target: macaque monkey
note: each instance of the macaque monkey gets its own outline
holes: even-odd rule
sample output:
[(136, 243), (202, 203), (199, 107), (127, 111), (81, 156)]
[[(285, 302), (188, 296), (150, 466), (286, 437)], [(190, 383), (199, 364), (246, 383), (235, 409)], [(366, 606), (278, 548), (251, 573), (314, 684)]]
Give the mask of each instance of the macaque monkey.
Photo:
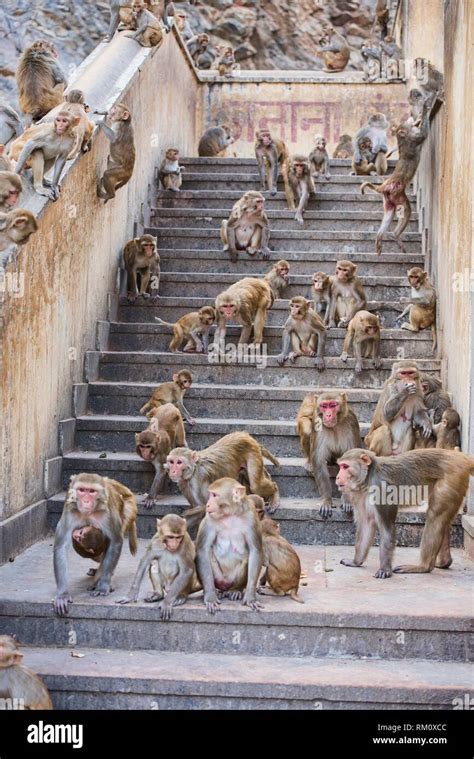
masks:
[(353, 155), (351, 163), (352, 167), (351, 176), (361, 176), (376, 175), (376, 170), (375, 165), (372, 160), (373, 156), (371, 139), (365, 138), (358, 141), (358, 151), (357, 153), (359, 162), (356, 163)]
[[(295, 219), (300, 225), (304, 223), (303, 215), (307, 208), (311, 194), (315, 194), (315, 188), (308, 159), (300, 155), (292, 157), (289, 162), (289, 166), (287, 175), (288, 185), (286, 196), (289, 209), (296, 210)], [(296, 209), (296, 203), (298, 203), (298, 207)]]
[[(332, 514), (333, 503), (331, 482), (328, 466), (333, 463), (350, 448), (362, 445), (359, 424), (356, 416), (348, 404), (346, 393), (335, 391), (314, 395), (309, 395), (304, 398), (297, 415), (297, 428), (303, 453), (306, 458), (305, 467), (313, 474), (321, 501), (320, 506), (320, 514), (323, 519), (329, 518)], [(341, 505), (342, 512), (352, 513), (351, 500), (343, 495)]]
[(107, 201), (115, 197), (116, 191), (125, 185), (131, 178), (135, 162), (135, 150), (133, 129), (130, 110), (124, 103), (118, 103), (109, 110), (107, 117), (111, 123), (111, 127), (101, 120), (98, 124), (110, 141), (110, 154), (108, 158), (107, 167), (99, 182), (97, 191), (98, 197)]
[(84, 93), (78, 89), (72, 89), (65, 95), (65, 99), (61, 104), (46, 115), (41, 121), (41, 123), (47, 123), (53, 120), (59, 111), (65, 111), (80, 119), (74, 128), (75, 141), (72, 150), (68, 156), (68, 160), (74, 159), (78, 155), (89, 151), (91, 146), (91, 140), (95, 125), (88, 117), (89, 107), (85, 102)]
[(200, 140), (198, 148), (198, 155), (201, 157), (209, 157), (224, 156), (227, 148), (235, 141), (230, 127), (226, 124), (222, 124), (214, 127), (211, 127), (204, 132)]
[(209, 345), (209, 332), (216, 319), (216, 314), (215, 309), (211, 306), (206, 306), (201, 308), (198, 312), (192, 312), (187, 314), (174, 323), (167, 322), (157, 317), (154, 318), (159, 324), (173, 328), (173, 337), (169, 345), (170, 352), (178, 352), (185, 341), (185, 346), (181, 349), (185, 352), (190, 352), (207, 353)]
[(460, 450), (460, 432), (459, 428), (461, 423), (460, 417), (458, 413), (453, 407), (449, 407), (443, 412), (440, 423), (433, 425), (433, 433), (436, 438), (436, 448), (441, 449)]
[(318, 315), (322, 318), (325, 325), (327, 325), (329, 320), (330, 306), (332, 283), (332, 278), (324, 272), (320, 271), (314, 273), (312, 278), (313, 300), (314, 309)]
[(365, 442), (369, 449), (377, 455), (386, 456), (394, 456), (412, 450), (415, 443), (415, 430), (419, 429), (422, 438), (428, 439), (432, 433), (432, 425), (424, 401), (419, 371), (415, 361), (411, 360), (403, 360), (394, 363), (390, 377), (385, 383), (381, 392), (369, 431), (365, 438)]
[(141, 414), (146, 414), (149, 419), (154, 415), (156, 409), (165, 404), (170, 403), (174, 404), (179, 410), (184, 418), (189, 424), (193, 425), (195, 421), (184, 406), (183, 400), (184, 392), (191, 387), (193, 379), (192, 373), (185, 369), (173, 374), (172, 381), (163, 383), (156, 387), (149, 401), (142, 406), (139, 412)]
[(422, 120), (415, 123), (408, 121), (401, 124), (396, 132), (399, 156), (399, 160), (392, 175), (380, 185), (367, 182), (361, 185), (362, 195), (368, 189), (383, 195), (384, 205), (384, 216), (376, 238), (376, 252), (379, 256), (382, 252), (382, 244), (384, 236), (388, 231), (394, 218), (397, 208), (402, 207), (402, 212), (395, 230), (390, 236), (402, 251), (407, 252), (400, 239), (411, 218), (411, 205), (406, 191), (415, 174), (419, 164), (422, 146), (428, 134), (429, 128), (429, 113), (426, 107)]
[(227, 77), (231, 77), (235, 71), (240, 70), (240, 65), (235, 60), (235, 55), (232, 47), (228, 46), (223, 48), (211, 67), (217, 69), (219, 76)]
[(282, 349), (277, 358), (279, 365), (283, 365), (289, 359), (293, 364), (299, 356), (316, 357), (315, 365), (318, 371), (323, 371), (325, 367), (324, 354), (326, 335), (326, 327), (320, 317), (311, 307), (311, 303), (301, 296), (296, 296), (289, 302), (289, 316), (283, 328), (282, 343)]
[[(394, 573), (428, 573), (435, 567), (447, 570), (452, 562), (450, 547), (450, 527), (462, 504), (468, 488), (470, 475), (474, 474), (474, 458), (458, 452), (443, 450), (420, 450), (408, 452), (396, 457), (378, 457), (372, 452), (361, 449), (347, 451), (338, 462), (339, 468), (336, 483), (340, 490), (351, 498), (356, 512), (357, 527), (354, 560), (340, 560), (345, 566), (358, 567), (363, 564), (372, 545), (377, 527), (380, 535), (380, 568), (374, 576), (381, 579), (389, 578)], [(396, 537), (395, 522), (399, 506), (408, 505), (403, 503), (403, 493), (408, 486), (428, 488), (428, 510), (421, 540), (419, 565), (403, 565), (392, 568), (392, 563)], [(398, 502), (392, 505), (386, 504), (386, 483), (399, 493)]]
[(315, 145), (309, 156), (309, 162), (311, 167), (313, 179), (315, 180), (324, 175), (327, 180), (329, 180), (331, 176), (329, 169), (329, 157), (326, 146), (327, 144), (326, 139), (321, 135), (315, 135)]
[(340, 137), (340, 141), (335, 149), (333, 153), (333, 159), (350, 159), (353, 154), (353, 143), (352, 138), (349, 134), (344, 134)]
[(21, 178), (16, 173), (9, 171), (0, 171), (0, 212), (7, 213), (17, 206), (23, 188)]
[(182, 175), (183, 167), (179, 165), (179, 150), (175, 148), (169, 148), (166, 152), (165, 157), (161, 163), (159, 173), (159, 178), (162, 185), (165, 190), (170, 190), (175, 192), (179, 191), (182, 184)]
[(339, 72), (345, 69), (349, 61), (350, 55), (350, 49), (344, 37), (340, 34), (331, 26), (327, 25), (324, 29), (321, 39), (319, 40), (320, 48), (315, 54), (316, 56), (324, 59), (325, 68), (323, 70), (328, 73)]
[(20, 58), (16, 71), (16, 79), (17, 83), (20, 109), (27, 117), (26, 126), (30, 126), (32, 122), (41, 118), (50, 110), (62, 102), (64, 89), (67, 85), (67, 80), (58, 62), (58, 54), (52, 43), (44, 40), (38, 40), (25, 49)]
[(258, 165), (261, 182), (261, 188), (263, 191), (268, 190), (273, 197), (277, 192), (278, 171), (280, 167), (285, 186), (285, 191), (288, 197), (290, 190), (288, 182), (288, 175), (289, 153), (287, 147), (283, 141), (273, 138), (268, 129), (261, 129), (256, 131), (255, 154)]
[(275, 299), (281, 298), (284, 290), (288, 287), (289, 281), (289, 276), (290, 264), (285, 260), (280, 260), (274, 264), (268, 273), (263, 277), (269, 284)]
[(435, 424), (440, 422), (444, 411), (451, 406), (451, 399), (448, 393), (443, 389), (441, 381), (436, 377), (421, 372), (420, 376), (422, 389), (423, 393), (424, 403)]
[(137, 541), (136, 524), (137, 508), (135, 497), (130, 490), (117, 481), (96, 474), (82, 473), (71, 477), (69, 488), (67, 492), (62, 515), (56, 529), (53, 552), (55, 577), (57, 585), (57, 593), (53, 605), (55, 613), (61, 616), (66, 616), (72, 599), (68, 590), (67, 561), (67, 553), (74, 531), (89, 524), (101, 530), (108, 541), (108, 545), (94, 579), (94, 584), (89, 588), (94, 596), (108, 595), (112, 590), (111, 583), (113, 573), (120, 557), (124, 538), (128, 535), (130, 552), (134, 555), (137, 549)]
[(370, 163), (373, 163), (377, 174), (382, 175), (386, 175), (388, 170), (387, 155), (388, 151), (387, 130), (389, 126), (387, 119), (383, 113), (375, 113), (369, 117), (368, 123), (357, 132), (354, 142), (354, 152), (353, 159), (354, 169), (358, 174), (357, 167), (361, 165), (363, 161), (360, 144), (370, 140), (371, 147)]
[(363, 60), (364, 80), (372, 82), (380, 78), (382, 62), (382, 51), (380, 42), (376, 42), (370, 39), (362, 41), (360, 53)]
[(217, 611), (222, 597), (238, 600), (242, 599), (242, 604), (248, 606), (254, 611), (259, 611), (261, 605), (257, 600), (257, 585), (262, 565), (262, 540), (260, 527), (254, 507), (247, 497), (245, 487), (230, 477), (224, 477), (210, 483), (206, 511), (206, 515), (200, 525), (196, 543), (196, 564), (198, 576), (204, 589), (204, 602), (209, 613), (213, 614)]
[[(299, 603), (305, 603), (298, 593), (301, 571), (301, 564), (297, 553), (287, 540), (280, 535), (278, 523), (265, 517), (260, 523), (262, 538), (263, 557), (262, 561), (265, 571), (260, 580), (257, 589), (258, 594), (283, 596), (288, 594), (293, 600)], [(265, 584), (270, 587), (272, 591), (265, 590)]]
[(429, 60), (422, 58), (417, 58), (414, 62), (414, 67), (417, 74), (417, 82), (424, 99), (425, 110), (429, 113), (437, 99), (444, 101), (444, 79), (443, 75)]
[(0, 146), (5, 146), (13, 139), (21, 134), (24, 130), (23, 124), (19, 115), (15, 110), (5, 103), (0, 103)]
[(377, 0), (375, 11), (375, 17), (372, 31), (374, 31), (378, 26), (380, 30), (382, 38), (386, 37), (388, 30), (388, 24), (390, 13), (389, 3), (388, 0)]
[(150, 509), (157, 503), (157, 497), (162, 491), (167, 478), (165, 466), (166, 459), (171, 450), (177, 447), (186, 447), (186, 438), (183, 420), (179, 409), (171, 403), (167, 403), (150, 412), (150, 424), (148, 429), (140, 433), (135, 434), (136, 452), (143, 460), (152, 463), (155, 469), (155, 476), (148, 495), (143, 502), (145, 508)]
[(408, 102), (410, 106), (410, 111), (411, 123), (413, 124), (420, 121), (422, 119), (424, 107), (424, 97), (421, 91), (416, 88), (412, 88), (409, 93), (408, 98)]
[(116, 602), (120, 604), (135, 603), (138, 599), (139, 591), (147, 569), (155, 592), (145, 596), (145, 601), (149, 603), (160, 601), (160, 619), (165, 620), (171, 619), (173, 607), (179, 606), (185, 603), (189, 594), (200, 589), (200, 585), (197, 579), (195, 564), (195, 550), (194, 545), (187, 531), (186, 520), (175, 514), (169, 514), (160, 519), (156, 520), (157, 531), (148, 546), (140, 562), (131, 587), (127, 596)]
[(23, 655), (19, 650), (18, 642), (10, 635), (0, 635), (0, 700), (7, 699), (18, 705), (16, 708), (24, 710), (53, 710), (53, 705), (46, 686), (34, 672), (22, 664)]
[(380, 44), (382, 50), (385, 57), (392, 61), (398, 61), (403, 57), (403, 52), (401, 48), (397, 43), (395, 39), (392, 35), (386, 35)]
[(18, 208), (5, 213), (0, 212), (0, 252), (5, 250), (13, 245), (22, 245), (26, 243), (31, 235), (38, 230), (38, 225), (35, 216), (31, 211), (22, 208)]
[(250, 492), (269, 500), (267, 510), (270, 514), (278, 508), (280, 499), (278, 486), (272, 481), (264, 464), (264, 458), (278, 467), (280, 463), (271, 453), (246, 432), (234, 432), (223, 437), (204, 450), (196, 451), (185, 448), (176, 448), (168, 455), (166, 467), (168, 475), (191, 505), (191, 509), (184, 513), (184, 516), (201, 518), (204, 513), (203, 505), (206, 501), (209, 485), (216, 477), (229, 476), (238, 479), (244, 471), (248, 480)]
[[(80, 117), (72, 114), (65, 110), (60, 110), (52, 123), (42, 123), (31, 127), (19, 138), (12, 143), (10, 150), (11, 157), (17, 160), (15, 172), (19, 175), (26, 166), (31, 166), (33, 176), (33, 186), (35, 191), (53, 201), (58, 199), (60, 190), (59, 181), (64, 167), (76, 142), (75, 129), (80, 122)], [(44, 180), (44, 174), (54, 167), (52, 182)]]
[[(130, 303), (134, 303), (140, 295), (145, 299), (151, 297), (147, 290), (150, 288), (157, 292), (159, 288), (160, 274), (160, 257), (157, 250), (156, 243), (156, 238), (149, 234), (145, 234), (127, 242), (123, 251), (124, 266), (127, 272), (127, 298)], [(140, 278), (140, 287), (138, 287), (137, 280), (138, 275)]]
[(206, 33), (201, 33), (192, 37), (187, 43), (187, 48), (195, 66), (199, 69), (207, 69), (211, 68), (212, 63), (214, 60), (214, 54), (212, 54), (209, 48), (210, 39)]
[(124, 36), (131, 38), (143, 47), (155, 47), (159, 48), (162, 44), (164, 40), (164, 32), (160, 22), (147, 8), (143, 0), (132, 0), (132, 13), (136, 26), (136, 31), (127, 34)]
[(400, 303), (409, 303), (396, 321), (401, 322), (404, 317), (408, 316), (409, 321), (401, 324), (402, 329), (416, 332), (431, 327), (432, 335), (432, 353), (436, 353), (437, 345), (436, 320), (436, 293), (428, 278), (428, 274), (419, 267), (414, 267), (407, 271), (408, 280), (411, 286), (411, 294), (410, 298), (400, 298)]
[(135, 28), (135, 20), (132, 11), (132, 0), (109, 0), (110, 10), (110, 21), (108, 31), (103, 41), (107, 43), (111, 41), (121, 21), (128, 28)]
[[(82, 558), (86, 558), (94, 561), (100, 564), (108, 547), (109, 541), (101, 530), (91, 525), (85, 525), (72, 531), (72, 544), (74, 549)], [(92, 568), (87, 571), (87, 576), (95, 576), (98, 569)]]
[(217, 296), (215, 303), (217, 318), (217, 326), (214, 336), (214, 344), (218, 346), (225, 345), (227, 322), (233, 321), (243, 325), (238, 343), (248, 345), (253, 331), (253, 345), (260, 345), (263, 341), (263, 331), (268, 310), (273, 306), (274, 298), (270, 286), (266, 280), (247, 277), (235, 283)]
[(228, 252), (231, 261), (235, 263), (238, 259), (238, 250), (244, 251), (250, 256), (261, 254), (264, 260), (270, 259), (270, 250), (268, 246), (270, 237), (269, 221), (264, 209), (265, 203), (265, 198), (260, 192), (248, 191), (233, 206), (229, 219), (222, 221), (220, 235), (224, 252)]
[(358, 311), (365, 310), (367, 306), (367, 300), (364, 288), (361, 281), (356, 275), (357, 265), (348, 260), (341, 260), (337, 262), (335, 274), (332, 278), (331, 297), (329, 312), (329, 327), (332, 328), (336, 327), (345, 328), (354, 317)]
[(363, 359), (367, 358), (371, 360), (373, 368), (378, 369), (382, 368), (382, 361), (380, 357), (380, 345), (381, 331), (379, 317), (367, 311), (363, 310), (356, 313), (356, 314), (349, 323), (343, 347), (343, 351), (340, 358), (343, 363), (347, 363), (350, 352), (353, 349), (356, 361), (355, 364), (355, 370), (356, 374), (360, 374), (363, 370)]
[(173, 16), (176, 26), (179, 31), (181, 36), (185, 42), (188, 42), (194, 35), (189, 22), (187, 14), (183, 10), (179, 9), (180, 10), (175, 10)]

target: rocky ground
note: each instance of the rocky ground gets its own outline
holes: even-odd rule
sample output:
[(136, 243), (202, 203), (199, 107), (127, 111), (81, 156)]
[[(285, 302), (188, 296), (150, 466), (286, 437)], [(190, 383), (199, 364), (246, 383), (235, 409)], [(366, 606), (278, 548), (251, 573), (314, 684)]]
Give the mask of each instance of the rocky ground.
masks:
[[(199, 0), (195, 6), (183, 3), (189, 14), (193, 30), (210, 32), (214, 43), (225, 42), (233, 46), (242, 68), (263, 69), (295, 69), (322, 68), (321, 62), (314, 54), (323, 23), (330, 22), (345, 35), (352, 49), (349, 68), (360, 68), (361, 59), (358, 52), (361, 42), (371, 34), (374, 0), (266, 0)], [(3, 0), (0, 10), (0, 96), (12, 105), (17, 105), (14, 75), (18, 58), (24, 47), (40, 37), (53, 41), (59, 49), (61, 62), (69, 74), (90, 52), (104, 35), (110, 14), (108, 0)]]

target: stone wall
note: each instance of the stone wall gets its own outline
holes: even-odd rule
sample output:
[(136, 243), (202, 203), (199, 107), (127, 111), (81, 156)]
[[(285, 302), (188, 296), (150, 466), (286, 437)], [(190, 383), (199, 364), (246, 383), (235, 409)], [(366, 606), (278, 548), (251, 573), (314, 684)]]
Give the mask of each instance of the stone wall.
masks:
[[(83, 89), (92, 107), (104, 110), (120, 99), (131, 108), (138, 150), (134, 173), (131, 182), (105, 205), (96, 197), (96, 183), (106, 164), (110, 144), (103, 133), (96, 133), (92, 151), (71, 163), (63, 180), (60, 198), (55, 204), (35, 196), (30, 203), (21, 203), (38, 211), (40, 228), (9, 265), (0, 282), (1, 365), (0, 372), (1, 411), (0, 520), (10, 517), (25, 507), (43, 499), (43, 469), (46, 460), (58, 455), (58, 421), (71, 416), (72, 384), (83, 380), (84, 351), (95, 348), (95, 332), (97, 320), (106, 318), (106, 294), (115, 289), (117, 267), (123, 245), (133, 234), (135, 221), (141, 221), (141, 207), (146, 204), (156, 168), (166, 147), (177, 144), (184, 154), (194, 151), (201, 125), (198, 81), (174, 34), (169, 34), (159, 51), (144, 50), (129, 39), (117, 36), (110, 45), (101, 44), (81, 66), (72, 85)], [(23, 523), (15, 538), (28, 542), (28, 530), (38, 530), (38, 515), (34, 525)], [(10, 292), (15, 284), (19, 284), (20, 292)], [(6, 529), (4, 541), (12, 542)]]

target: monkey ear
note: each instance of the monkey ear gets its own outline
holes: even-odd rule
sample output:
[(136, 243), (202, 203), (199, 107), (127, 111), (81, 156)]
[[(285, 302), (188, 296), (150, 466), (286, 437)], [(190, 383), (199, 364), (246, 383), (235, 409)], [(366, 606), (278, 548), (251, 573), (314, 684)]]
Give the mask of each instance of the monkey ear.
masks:
[(11, 227), (24, 228), (28, 226), (29, 222), (29, 220), (27, 216), (19, 216), (11, 222)]
[(342, 401), (347, 401), (347, 394), (345, 392), (341, 392), (340, 395), (340, 397), (344, 400)]
[(139, 434), (140, 433), (135, 433), (135, 440), (136, 444), (138, 444)]
[(355, 274), (358, 268), (358, 265), (354, 264), (353, 265), (353, 273)]
[(14, 666), (22, 663), (23, 655), (23, 654), (18, 651), (15, 651), (12, 657)]
[(365, 466), (370, 467), (372, 463), (372, 459), (371, 458), (368, 454), (364, 453), (362, 454), (361, 454), (359, 458), (361, 463)]
[(191, 454), (191, 461), (195, 464), (198, 462), (199, 458), (198, 452), (196, 451), (192, 451)]
[(238, 484), (237, 484), (233, 487), (232, 494), (232, 498), (235, 503), (239, 503), (242, 501), (246, 494), (246, 490), (245, 486)]
[(305, 299), (306, 303), (309, 308), (311, 308), (313, 304), (312, 301)]
[(124, 120), (125, 121), (130, 119), (130, 113), (128, 110), (124, 110), (122, 114), (122, 120)]
[(157, 518), (156, 521), (156, 525), (157, 529), (159, 528), (161, 521), (161, 519)]
[(172, 379), (175, 383), (177, 380), (179, 375), (178, 373), (174, 373), (172, 376)]

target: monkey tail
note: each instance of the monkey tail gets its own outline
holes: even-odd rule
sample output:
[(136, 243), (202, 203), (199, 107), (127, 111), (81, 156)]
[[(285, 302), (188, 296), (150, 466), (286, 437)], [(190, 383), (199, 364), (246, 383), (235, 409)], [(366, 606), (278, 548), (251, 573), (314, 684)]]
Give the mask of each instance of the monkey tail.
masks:
[(129, 547), (130, 553), (134, 556), (137, 552), (138, 545), (137, 532), (136, 522), (133, 522), (130, 528), (128, 537), (129, 539)]
[(264, 446), (260, 445), (260, 448), (262, 456), (271, 462), (276, 466), (278, 467), (280, 466), (280, 462), (274, 457), (272, 453), (267, 450)]
[(298, 595), (298, 590), (299, 589), (295, 588), (291, 590), (290, 589), (289, 594), (290, 598), (295, 601), (299, 603), (305, 603), (303, 599)]
[(166, 326), (172, 328), (174, 328), (175, 325), (176, 324), (165, 321), (158, 317), (155, 317), (155, 320), (161, 325)]
[(370, 189), (379, 194), (383, 194), (383, 191), (376, 185), (370, 182), (364, 182), (361, 186), (361, 194), (365, 194), (365, 190), (366, 188)]

